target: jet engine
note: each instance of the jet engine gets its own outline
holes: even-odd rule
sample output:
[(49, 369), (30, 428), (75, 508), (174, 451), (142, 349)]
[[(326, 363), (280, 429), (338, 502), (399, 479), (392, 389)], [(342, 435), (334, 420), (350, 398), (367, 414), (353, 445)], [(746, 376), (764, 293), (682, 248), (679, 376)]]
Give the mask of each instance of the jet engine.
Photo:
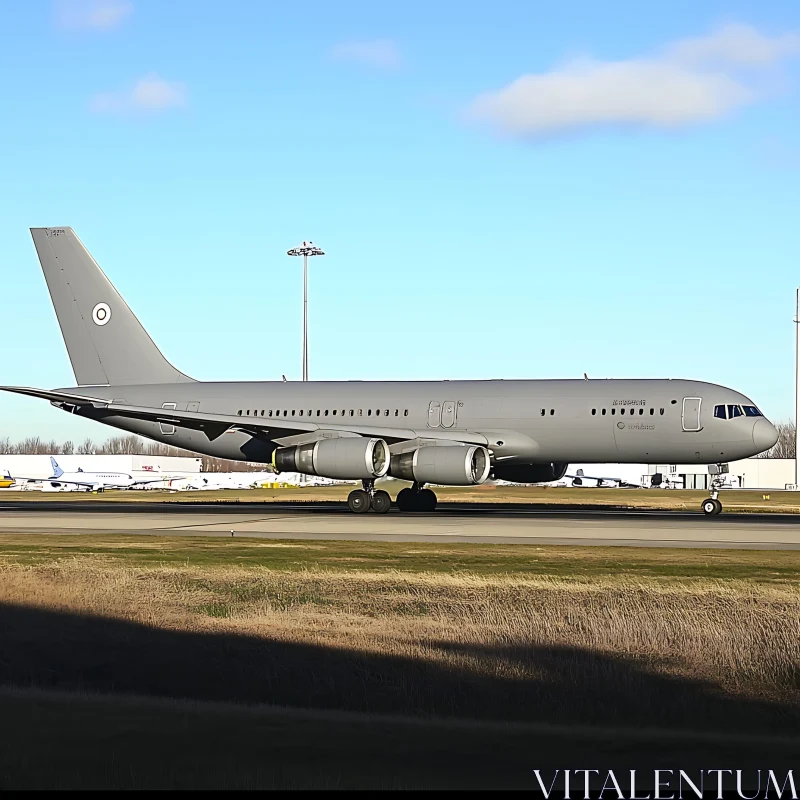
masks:
[(389, 468), (389, 449), (385, 441), (379, 438), (346, 437), (323, 439), (315, 442), (289, 447), (280, 447), (273, 452), (272, 465), (278, 472), (297, 472), (335, 479), (351, 480), (358, 479), (372, 479), (385, 476)]
[(482, 484), (488, 477), (491, 465), (488, 451), (483, 446), (430, 446), (422, 447), (408, 453), (392, 455), (390, 465), (390, 473), (392, 477), (420, 483), (432, 483), (444, 485), (467, 485)]
[(547, 464), (496, 464), (493, 470), (494, 479), (503, 480), (515, 483), (542, 483), (560, 480), (566, 473), (569, 464), (556, 462)]

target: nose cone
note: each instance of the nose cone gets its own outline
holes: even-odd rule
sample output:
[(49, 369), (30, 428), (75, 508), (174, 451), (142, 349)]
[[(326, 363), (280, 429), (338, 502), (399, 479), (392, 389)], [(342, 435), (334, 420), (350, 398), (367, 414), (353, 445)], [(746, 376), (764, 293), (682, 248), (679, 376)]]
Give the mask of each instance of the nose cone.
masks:
[(754, 445), (759, 453), (767, 450), (774, 446), (779, 437), (778, 432), (774, 426), (769, 421), (764, 418), (760, 418), (756, 420), (753, 429), (753, 439)]

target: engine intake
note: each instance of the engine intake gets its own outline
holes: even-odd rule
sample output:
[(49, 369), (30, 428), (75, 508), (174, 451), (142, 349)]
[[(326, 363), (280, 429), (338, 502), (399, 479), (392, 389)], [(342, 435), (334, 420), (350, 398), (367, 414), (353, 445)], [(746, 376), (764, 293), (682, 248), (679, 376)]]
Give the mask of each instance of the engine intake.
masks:
[(277, 448), (273, 453), (272, 464), (278, 472), (296, 472), (341, 480), (370, 479), (382, 477), (389, 471), (389, 449), (385, 441), (379, 438), (348, 437), (325, 439), (297, 446)]
[(392, 456), (389, 470), (392, 477), (420, 483), (431, 483), (445, 485), (469, 485), (482, 484), (488, 477), (491, 465), (488, 451), (483, 446), (453, 446), (428, 446), (419, 448), (411, 452)]

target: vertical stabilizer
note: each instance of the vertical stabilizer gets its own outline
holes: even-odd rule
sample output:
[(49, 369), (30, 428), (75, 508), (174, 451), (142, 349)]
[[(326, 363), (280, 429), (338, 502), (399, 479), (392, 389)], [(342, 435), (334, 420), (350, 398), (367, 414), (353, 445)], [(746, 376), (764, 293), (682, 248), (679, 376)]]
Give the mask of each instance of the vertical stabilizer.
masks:
[(57, 478), (62, 476), (64, 474), (63, 471), (58, 464), (55, 458), (51, 455), (50, 459), (53, 472), (53, 477)]
[(138, 320), (70, 227), (32, 228), (31, 233), (47, 283), (78, 385), (118, 385), (186, 382), (193, 380), (177, 370), (166, 360)]

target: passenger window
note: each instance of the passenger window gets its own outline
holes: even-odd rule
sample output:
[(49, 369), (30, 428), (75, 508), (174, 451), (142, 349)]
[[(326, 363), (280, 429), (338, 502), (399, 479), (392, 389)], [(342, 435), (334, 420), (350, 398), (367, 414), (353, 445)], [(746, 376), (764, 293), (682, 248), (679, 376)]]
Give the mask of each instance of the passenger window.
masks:
[(725, 405), (716, 405), (714, 408), (714, 417), (721, 419), (726, 419), (726, 412)]
[(555, 414), (555, 409), (550, 409), (550, 414), (551, 416)]
[(615, 415), (616, 414), (616, 410), (617, 409), (613, 408), (611, 410), (611, 415)]
[(299, 416), (303, 416), (303, 411), (302, 408), (299, 412)]
[(644, 410), (645, 409), (641, 408), (639, 410), (639, 415), (643, 415), (644, 414)]
[(371, 416), (372, 414), (372, 410), (370, 409), (368, 409), (368, 416)]
[(733, 418), (743, 416), (742, 411), (738, 405), (728, 405), (728, 414), (729, 418)]
[(404, 416), (406, 416), (407, 418), (409, 411), (408, 413), (408, 409), (405, 409), (404, 412)]
[(620, 414), (623, 415), (625, 414), (626, 410), (624, 407), (620, 409)]
[(660, 415), (664, 415), (665, 411), (664, 408), (660, 408)]
[(384, 412), (384, 416), (389, 416), (389, 409), (386, 409)]
[(329, 412), (327, 409), (324, 412), (324, 416), (328, 416)]
[(602, 416), (603, 415), (606, 415), (606, 410), (604, 407), (601, 411)]
[(362, 409), (358, 409), (357, 414), (360, 418), (362, 415)]
[(350, 412), (349, 411), (351, 417), (355, 416), (354, 415), (354, 410), (351, 409)]
[(592, 409), (591, 413), (593, 414), (591, 415), (596, 415), (596, 409)]
[(246, 412), (246, 415), (248, 416), (250, 415), (250, 411), (249, 408)]
[(242, 416), (242, 410), (238, 410), (237, 414), (240, 416)]
[(395, 409), (395, 414), (393, 414), (397, 417), (399, 414), (399, 410), (397, 409)]
[(543, 407), (543, 409), (541, 409), (541, 416), (545, 416), (546, 411)]
[(651, 407), (649, 411), (649, 412), (651, 416), (654, 415), (655, 411), (655, 409)]
[(332, 412), (333, 415), (335, 416), (337, 414), (337, 410), (335, 408)]

